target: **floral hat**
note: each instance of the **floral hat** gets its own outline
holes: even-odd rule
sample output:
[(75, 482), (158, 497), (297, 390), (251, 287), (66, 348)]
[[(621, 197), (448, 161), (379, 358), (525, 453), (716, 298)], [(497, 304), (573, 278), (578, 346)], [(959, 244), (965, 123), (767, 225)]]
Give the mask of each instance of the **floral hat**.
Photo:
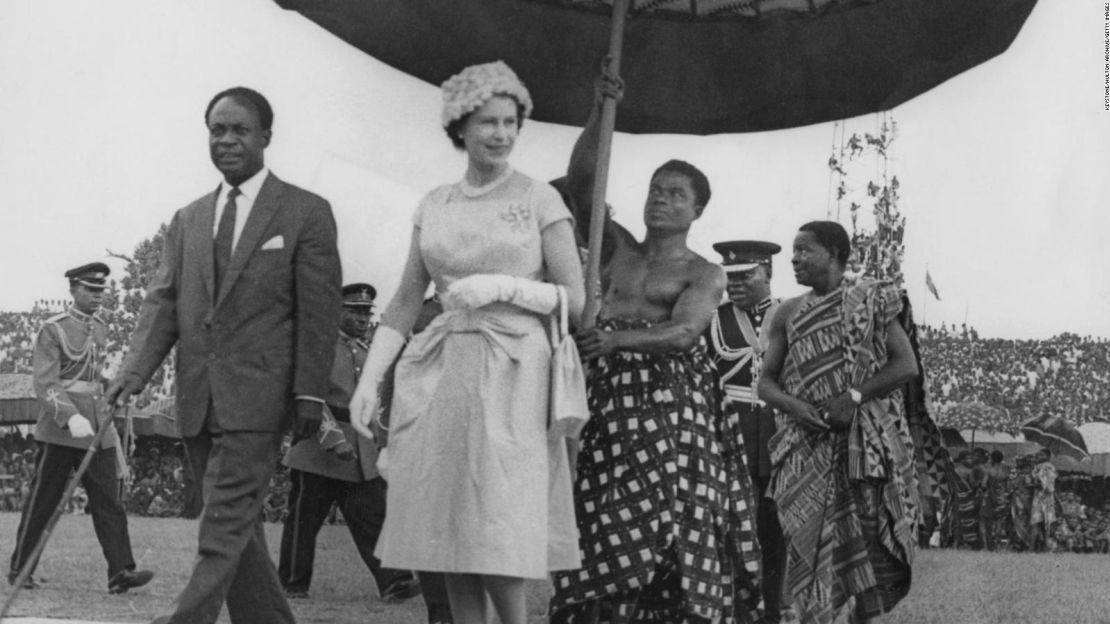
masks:
[(507, 95), (516, 99), (523, 106), (525, 118), (529, 116), (533, 107), (529, 93), (512, 69), (501, 60), (490, 63), (475, 65), (466, 68), (442, 84), (443, 109), (442, 114), (442, 124), (445, 128), (455, 121), (479, 108), (495, 95)]

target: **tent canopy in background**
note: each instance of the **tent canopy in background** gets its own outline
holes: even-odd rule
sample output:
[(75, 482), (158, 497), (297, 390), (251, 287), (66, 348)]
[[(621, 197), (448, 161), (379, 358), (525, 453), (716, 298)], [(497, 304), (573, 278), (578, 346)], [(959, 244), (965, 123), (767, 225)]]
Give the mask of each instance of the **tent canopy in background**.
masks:
[(34, 392), (32, 375), (28, 374), (0, 374), (0, 424), (7, 425), (33, 423), (37, 421), (38, 413), (37, 399)]

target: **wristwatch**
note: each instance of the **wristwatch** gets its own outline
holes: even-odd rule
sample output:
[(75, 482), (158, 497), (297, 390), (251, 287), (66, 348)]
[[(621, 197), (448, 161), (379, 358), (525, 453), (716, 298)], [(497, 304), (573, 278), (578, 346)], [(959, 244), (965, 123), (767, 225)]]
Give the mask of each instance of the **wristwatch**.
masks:
[(858, 389), (852, 388), (847, 391), (852, 401), (857, 405), (861, 404), (862, 400), (862, 393)]

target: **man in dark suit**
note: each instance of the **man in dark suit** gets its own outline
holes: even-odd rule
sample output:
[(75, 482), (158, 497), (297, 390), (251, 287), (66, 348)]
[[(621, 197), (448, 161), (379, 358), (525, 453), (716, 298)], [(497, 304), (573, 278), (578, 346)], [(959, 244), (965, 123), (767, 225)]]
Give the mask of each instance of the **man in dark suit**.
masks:
[[(145, 584), (154, 576), (149, 570), (137, 570), (132, 552), (126, 515), (119, 496), (119, 477), (116, 452), (120, 439), (99, 404), (102, 387), (101, 370), (105, 353), (107, 326), (100, 313), (109, 268), (103, 263), (95, 262), (66, 271), (74, 302), (67, 310), (48, 319), (35, 339), (33, 359), (33, 382), (39, 405), (39, 415), (34, 434), (36, 444), (35, 471), (22, 513), (8, 576), (9, 583), (14, 583), (31, 556), (63, 496), (72, 472), (78, 468), (101, 427), (106, 426), (81, 482), (87, 493), (96, 535), (108, 564), (109, 593), (122, 593)], [(22, 588), (35, 589), (39, 584), (28, 576)]]
[(106, 397), (120, 405), (145, 385), (172, 347), (177, 346), (177, 424), (204, 495), (197, 558), (189, 581), (176, 602), (174, 613), (155, 622), (214, 623), (226, 599), (232, 623), (280, 624), (294, 621), (267, 549), (259, 511), (292, 415), (298, 436), (313, 436), (319, 424), (337, 337), (340, 296), (340, 266), (336, 243), (336, 228), (329, 204), (323, 198), (281, 181), (265, 168), (263, 154), (271, 139), (272, 110), (263, 95), (239, 86), (214, 96), (205, 113), (212, 161), (224, 177), (220, 187), (177, 212), (168, 227), (159, 270), (150, 284), (129, 353)]

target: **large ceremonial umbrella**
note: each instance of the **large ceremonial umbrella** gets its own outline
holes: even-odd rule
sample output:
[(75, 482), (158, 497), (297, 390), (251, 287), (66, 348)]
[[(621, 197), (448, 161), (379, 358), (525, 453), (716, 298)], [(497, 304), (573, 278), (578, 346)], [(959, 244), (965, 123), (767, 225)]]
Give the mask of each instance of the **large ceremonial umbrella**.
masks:
[(1039, 417), (1023, 424), (1021, 430), (1026, 440), (1037, 443), (1048, 449), (1054, 454), (1065, 455), (1081, 461), (1089, 456), (1088, 451), (1082, 435), (1072, 423), (1062, 417), (1050, 414), (1044, 414)]
[(500, 59), (508, 63), (526, 83), (535, 101), (534, 119), (569, 125), (582, 125), (593, 101), (592, 80), (614, 34), (614, 5), (629, 4), (627, 25), (615, 34), (625, 36), (620, 71), (630, 95), (622, 104), (616, 129), (623, 132), (705, 134), (774, 130), (846, 118), (892, 108), (1007, 50), (1034, 7), (1034, 0), (561, 0), (275, 0), (282, 7), (298, 11), (364, 52), (406, 73), (438, 85), (465, 66)]
[(604, 103), (601, 116), (587, 268), (587, 322), (592, 322), (599, 306), (601, 226), (603, 220), (612, 130), (702, 134), (774, 130), (851, 117), (891, 108), (1004, 51), (1018, 34), (1037, 0), (275, 0), (282, 7), (298, 11), (365, 52), (409, 74), (437, 85), (468, 64), (505, 60), (528, 85), (535, 103), (534, 119), (578, 126), (585, 118), (593, 101), (592, 80), (603, 52), (608, 51), (614, 71), (622, 75), (632, 96), (623, 102), (619, 123), (611, 99)]

